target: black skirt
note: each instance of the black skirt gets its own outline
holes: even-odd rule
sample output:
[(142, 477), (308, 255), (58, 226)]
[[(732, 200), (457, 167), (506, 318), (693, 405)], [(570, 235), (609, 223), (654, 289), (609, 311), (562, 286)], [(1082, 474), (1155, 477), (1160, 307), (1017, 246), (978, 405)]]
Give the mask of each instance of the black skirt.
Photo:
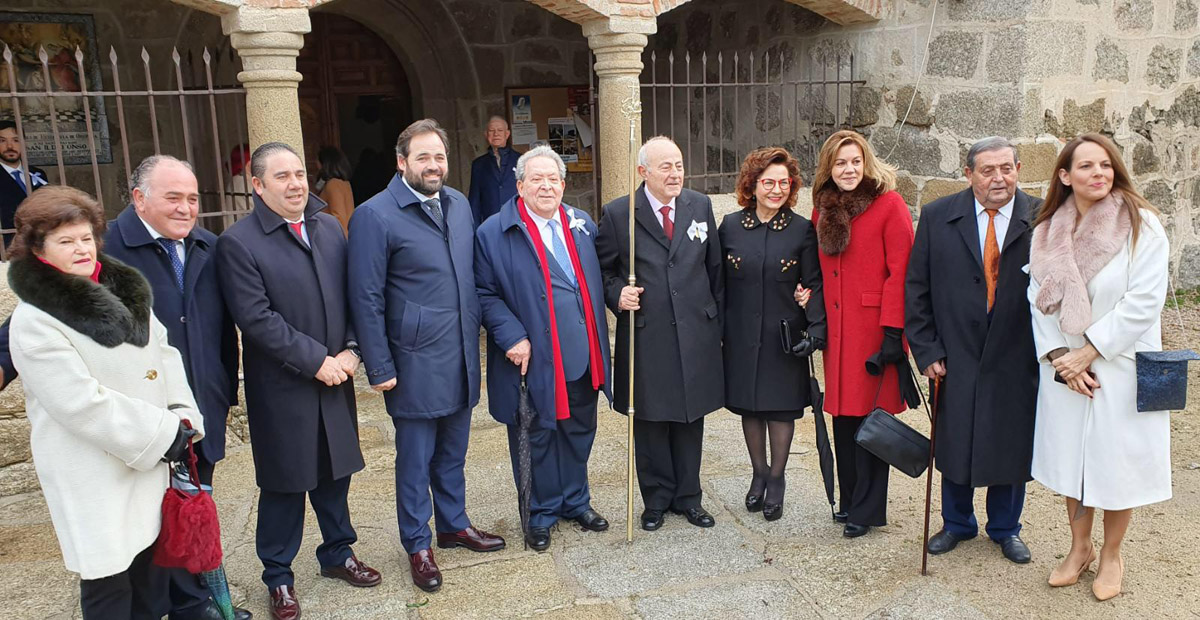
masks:
[(803, 417), (804, 413), (804, 409), (785, 411), (751, 411), (740, 408), (726, 406), (728, 410), (740, 416), (750, 417), (760, 419), (766, 421), (794, 421)]

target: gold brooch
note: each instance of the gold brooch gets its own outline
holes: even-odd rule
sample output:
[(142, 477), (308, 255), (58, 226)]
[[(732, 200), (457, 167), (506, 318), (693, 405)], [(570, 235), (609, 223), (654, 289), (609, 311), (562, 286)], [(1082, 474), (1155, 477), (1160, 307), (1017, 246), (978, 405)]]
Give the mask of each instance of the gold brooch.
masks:
[(740, 270), (740, 264), (742, 261), (742, 257), (736, 257), (730, 253), (731, 254), (727, 254), (727, 259), (735, 270)]
[(782, 267), (781, 271), (786, 272), (792, 267), (798, 264), (798, 260), (792, 259), (781, 259), (781, 263)]
[(151, 369), (146, 373), (145, 378), (149, 380), (155, 380), (158, 375), (157, 370)]

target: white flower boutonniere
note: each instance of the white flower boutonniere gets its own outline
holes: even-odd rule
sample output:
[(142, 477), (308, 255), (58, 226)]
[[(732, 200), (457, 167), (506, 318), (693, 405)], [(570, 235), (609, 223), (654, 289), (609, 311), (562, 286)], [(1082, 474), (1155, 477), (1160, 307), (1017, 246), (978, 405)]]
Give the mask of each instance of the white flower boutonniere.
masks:
[(706, 241), (708, 234), (708, 229), (707, 222), (700, 222), (693, 220), (687, 231), (688, 238), (694, 241), (698, 239), (702, 243)]
[(32, 182), (34, 187), (39, 187), (44, 185), (48, 185), (48, 181), (41, 172), (33, 172), (31, 175)]
[(575, 217), (573, 209), (568, 209), (566, 213), (569, 220), (569, 228), (579, 231), (586, 235), (590, 236), (590, 232), (585, 228), (585, 220)]

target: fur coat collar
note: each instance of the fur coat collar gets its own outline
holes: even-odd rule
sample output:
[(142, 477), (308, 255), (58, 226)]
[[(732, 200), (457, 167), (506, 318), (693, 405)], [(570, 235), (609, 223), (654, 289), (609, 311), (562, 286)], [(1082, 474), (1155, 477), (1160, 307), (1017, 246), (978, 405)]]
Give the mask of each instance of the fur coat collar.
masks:
[(851, 220), (867, 210), (880, 193), (876, 181), (865, 179), (851, 192), (843, 192), (830, 182), (814, 197), (814, 208), (819, 214), (816, 230), (820, 250), (828, 255), (837, 255), (844, 251), (850, 244)]
[(1104, 268), (1129, 240), (1132, 225), (1120, 191), (1113, 191), (1107, 197), (1093, 205), (1076, 224), (1078, 212), (1073, 195), (1068, 197), (1047, 221), (1036, 227), (1032, 237), (1030, 273), (1041, 286), (1035, 301), (1037, 307), (1045, 316), (1060, 311), (1059, 326), (1065, 334), (1080, 335), (1090, 326), (1092, 319), (1091, 303), (1086, 284)]
[(32, 256), (14, 260), (10, 265), (8, 277), (11, 289), (24, 302), (34, 306), (105, 347), (111, 348), (127, 343), (142, 347), (148, 344), (152, 303), (152, 294), (148, 282), (138, 271), (102, 253), (97, 259), (103, 264), (98, 285), (87, 278), (64, 273)]

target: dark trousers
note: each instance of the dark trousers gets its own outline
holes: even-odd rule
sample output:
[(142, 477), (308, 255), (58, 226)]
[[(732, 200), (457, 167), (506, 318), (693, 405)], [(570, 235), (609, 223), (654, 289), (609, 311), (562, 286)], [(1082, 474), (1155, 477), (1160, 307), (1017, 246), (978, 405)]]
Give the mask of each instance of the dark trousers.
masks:
[[(169, 574), (169, 589), (170, 611), (169, 620), (187, 620), (206, 610), (211, 598), (211, 593), (198, 576), (191, 574), (186, 569), (166, 569)], [(201, 456), (198, 460), (197, 473), (202, 484), (211, 486), (214, 472), (214, 464), (208, 462)]]
[(679, 511), (701, 507), (702, 490), (699, 478), (703, 443), (703, 417), (691, 423), (675, 422), (658, 422), (641, 420), (635, 414), (634, 421), (635, 452), (638, 482), (646, 509), (664, 510), (670, 509)]
[[(1018, 535), (1021, 529), (1020, 518), (1022, 513), (1025, 494), (1025, 484), (987, 486), (986, 501), (987, 522), (986, 531), (990, 538), (997, 541)], [(973, 487), (959, 485), (942, 476), (942, 513), (944, 529), (962, 537), (974, 537), (978, 532), (978, 523), (975, 516), (973, 503), (975, 491)]]
[(834, 447), (839, 488), (839, 511), (848, 514), (847, 521), (858, 525), (879, 526), (886, 525), (887, 490), (890, 466), (857, 444), (853, 438), (866, 416), (833, 416)]
[(396, 429), (396, 456), (395, 467), (397, 518), (402, 546), (409, 555), (431, 547), (432, 537), (428, 522), (432, 513), (438, 533), (451, 533), (461, 531), (471, 525), (465, 509), (465, 482), (464, 469), (472, 411), (468, 407), (447, 416), (431, 419), (392, 419)]
[(316, 548), (316, 556), (321, 567), (341, 566), (352, 553), (351, 547), (358, 539), (351, 523), (347, 499), (351, 476), (332, 480), (328, 441), (322, 420), (318, 419), (318, 486), (307, 492), (278, 492), (260, 489), (256, 535), (256, 550), (264, 566), (262, 578), (269, 590), (284, 585), (293, 586), (294, 582), (291, 564), (302, 542), (305, 514), (304, 502), (306, 494), (316, 515), (323, 542)]
[[(560, 518), (571, 519), (590, 509), (590, 492), (588, 484), (587, 466), (596, 433), (598, 391), (592, 388), (590, 372), (585, 372), (582, 378), (567, 384), (567, 393), (570, 412), (570, 418), (556, 421), (556, 429), (538, 428), (535, 422), (529, 433), (531, 461), (530, 527), (552, 527)], [(518, 452), (519, 426), (512, 424), (507, 427), (514, 477), (519, 489)]]
[(152, 563), (154, 545), (137, 554), (129, 567), (123, 572), (103, 578), (80, 581), (80, 603), (84, 620), (108, 620), (117, 619), (144, 620), (160, 620), (167, 609), (167, 570)]

